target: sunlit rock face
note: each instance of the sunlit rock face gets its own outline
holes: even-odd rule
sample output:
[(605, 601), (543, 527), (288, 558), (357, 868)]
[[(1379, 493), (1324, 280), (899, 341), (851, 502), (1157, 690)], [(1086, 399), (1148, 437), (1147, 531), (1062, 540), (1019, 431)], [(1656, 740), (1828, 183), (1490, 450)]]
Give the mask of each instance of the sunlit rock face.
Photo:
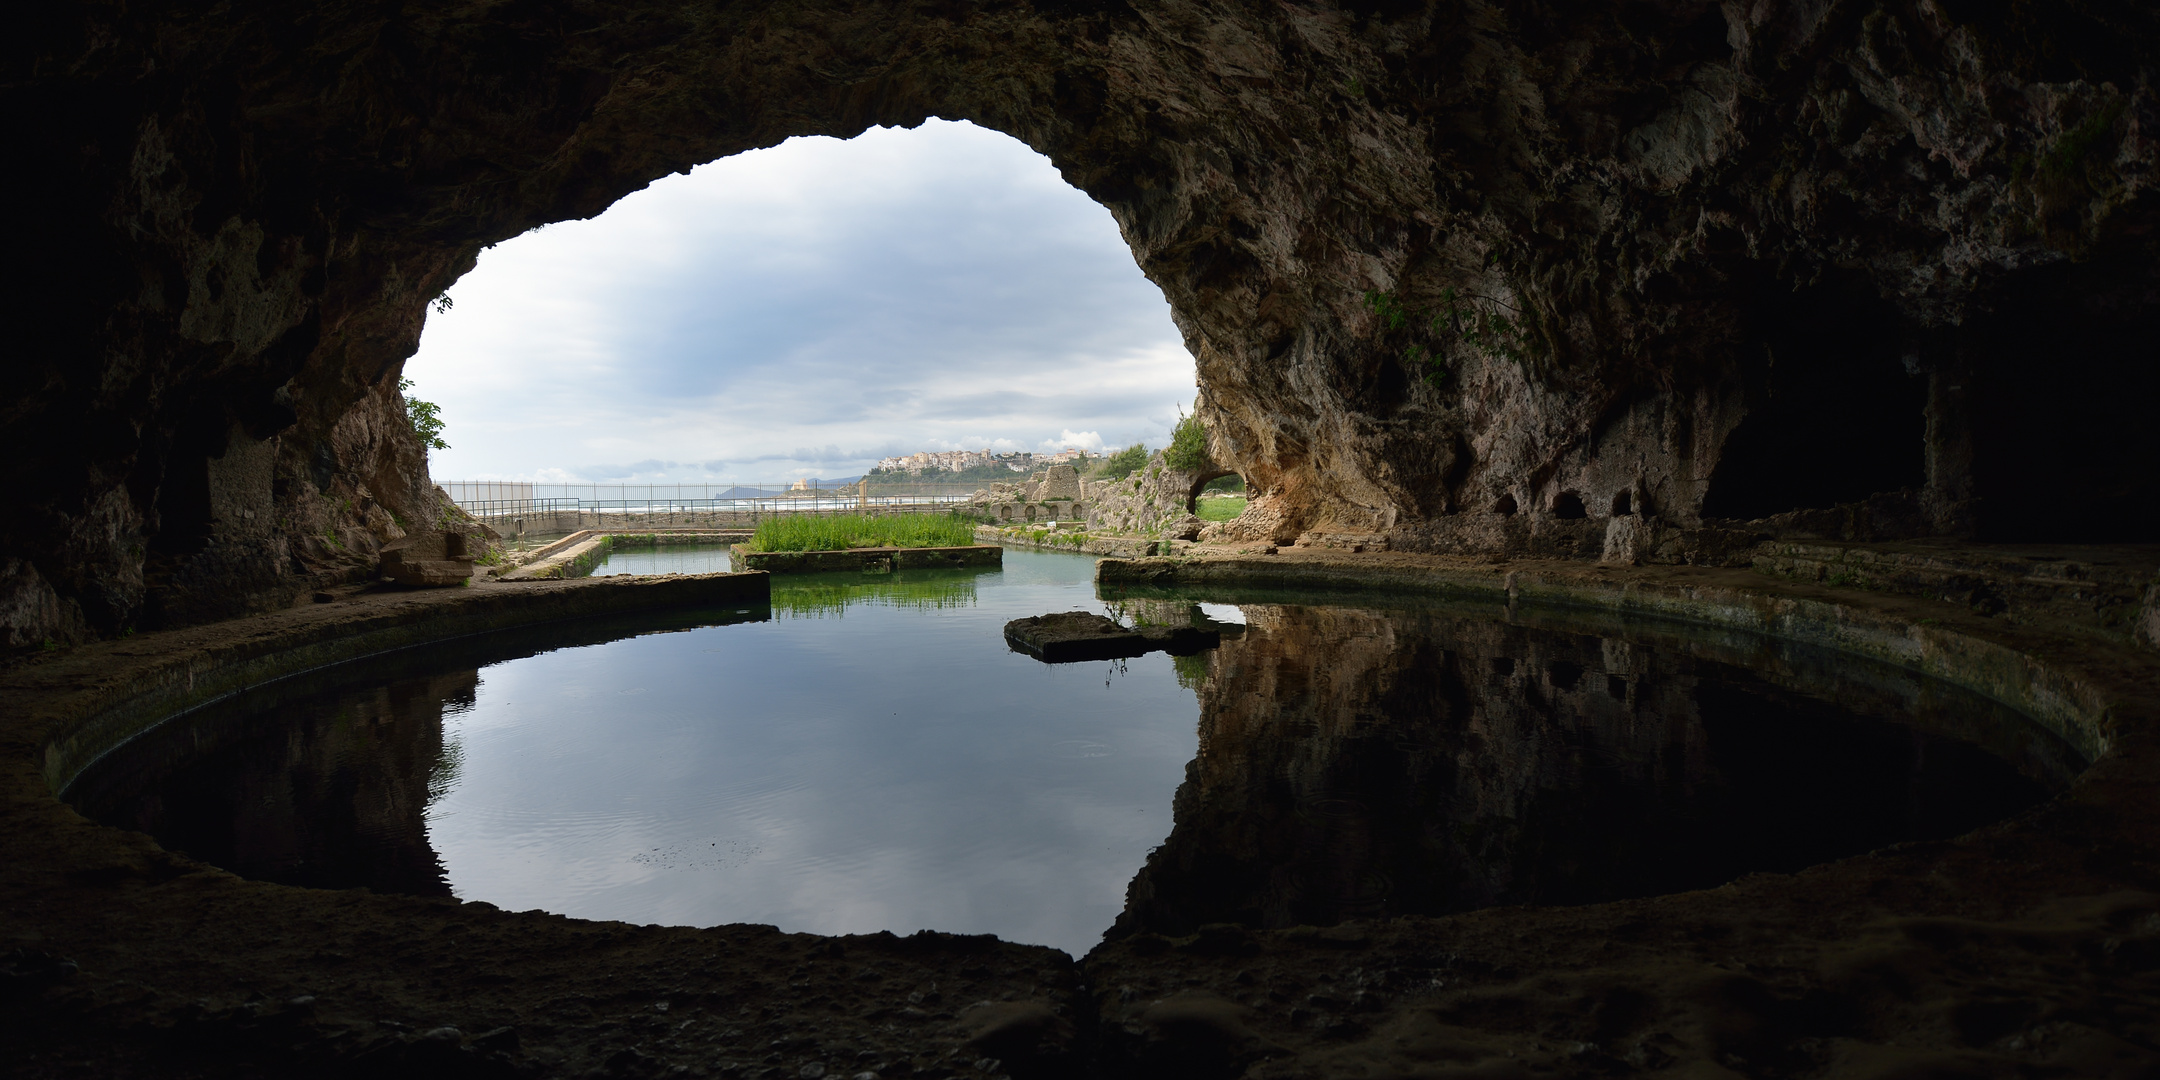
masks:
[(1754, 871), (1785, 872), (1904, 840), (1946, 838), (2031, 805), (2082, 767), (2067, 749), (2000, 707), (1897, 672), (1745, 640), (1554, 630), (1476, 614), (1248, 604), (1246, 632), (1191, 660), (1202, 710), (1200, 748), (1176, 797), (1174, 830), (1133, 883), (1113, 936), (1147, 931), (1182, 937), (1214, 922), (1276, 928), (1517, 904), (1579, 904), (1713, 887)]
[(285, 603), (309, 582), (350, 575), (432, 499), (392, 388), (433, 298), (472, 264), (480, 247), (548, 221), (591, 215), (658, 176), (789, 137), (962, 117), (1025, 139), (1115, 214), (1143, 270), (1164, 289), (1195, 356), (1216, 458), (1254, 485), (1253, 532), (1367, 535), (1407, 548), (1705, 560), (1723, 557), (1714, 522), (1877, 498), (1858, 509), (1767, 526), (1846, 535), (1968, 534), (2065, 539), (2149, 538), (2160, 502), (2147, 412), (2156, 395), (2152, 81), (2157, 16), (2131, 0), (2080, 5), (1759, 3), (1230, 5), (1178, 0), (1096, 4), (543, 3), (390, 9), (281, 4), (118, 10), (55, 5), (13, 27), (6, 63), (15, 261), (13, 350), (0, 382), (0, 455), (12, 510), (0, 523), (0, 622), (13, 645)]

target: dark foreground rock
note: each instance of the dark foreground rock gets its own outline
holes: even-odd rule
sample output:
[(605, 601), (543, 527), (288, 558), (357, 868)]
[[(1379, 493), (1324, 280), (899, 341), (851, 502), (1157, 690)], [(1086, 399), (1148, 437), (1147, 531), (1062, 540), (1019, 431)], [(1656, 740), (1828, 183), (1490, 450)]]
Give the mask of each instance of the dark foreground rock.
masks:
[[(244, 879), (80, 816), (54, 796), (97, 750), (178, 707), (343, 655), (341, 641), (422, 644), (415, 636), (619, 611), (645, 593), (738, 614), (763, 602), (764, 575), (540, 582), (333, 596), (333, 601), (235, 622), (34, 654), (0, 671), (0, 1054), (21, 1078), (327, 1076), (729, 1077), (1026, 1077), (1729, 1076), (2149, 1076), (2160, 1060), (2160, 885), (2160, 656), (2119, 632), (2039, 627), (1962, 603), (1705, 568), (1621, 568), (1340, 554), (1269, 558), (1340, 578), (1363, 566), (1397, 590), (1414, 567), (1503, 605), (1508, 594), (1845, 641), (1966, 682), (1995, 678), (1998, 697), (2047, 720), (2096, 759), (2064, 795), (2012, 820), (1946, 841), (1900, 845), (1792, 874), (1756, 874), (1714, 889), (1589, 906), (1515, 907), (1262, 930), (1219, 923), (1137, 930), (1075, 961), (1049, 949), (937, 933), (821, 938), (762, 926), (666, 927), (588, 922), (452, 900), (290, 887)], [(1424, 659), (1385, 660), (1382, 641), (1346, 642), (1342, 653), (1272, 669), (1311, 697), (1282, 717), (1252, 712), (1256, 726), (1327, 713), (1356, 724), (1367, 703), (1338, 693), (1345, 658), (1418, 672)], [(1271, 743), (1258, 729), (1210, 749), (1219, 766)]]
[(1014, 651), (1025, 652), (1046, 663), (1064, 663), (1138, 656), (1159, 649), (1175, 655), (1189, 655), (1220, 644), (1220, 632), (1188, 626), (1127, 628), (1100, 614), (1076, 611), (1013, 620), (1005, 626), (1005, 638)]

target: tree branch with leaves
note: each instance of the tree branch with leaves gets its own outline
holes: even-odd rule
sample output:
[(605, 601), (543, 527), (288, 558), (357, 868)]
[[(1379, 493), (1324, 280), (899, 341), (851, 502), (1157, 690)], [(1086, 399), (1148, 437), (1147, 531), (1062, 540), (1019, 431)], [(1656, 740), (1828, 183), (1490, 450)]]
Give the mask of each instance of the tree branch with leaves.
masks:
[(1443, 353), (1452, 340), (1489, 358), (1521, 361), (1535, 351), (1532, 317), (1526, 311), (1513, 318), (1492, 309), (1508, 306), (1491, 297), (1466, 298), (1451, 287), (1441, 290), (1437, 308), (1421, 311), (1408, 307), (1391, 291), (1366, 291), (1364, 303), (1377, 317), (1382, 334), (1412, 327), (1421, 339), (1408, 342), (1401, 355), (1414, 367), (1424, 371), (1426, 382), (1438, 386), (1452, 375)]
[[(449, 449), (450, 445), (440, 437), (445, 425), (440, 416), (440, 405), (405, 396), (406, 411), (411, 428), (423, 445), (431, 449)], [(398, 386), (399, 395), (407, 395), (415, 385), (411, 379), (401, 377)]]

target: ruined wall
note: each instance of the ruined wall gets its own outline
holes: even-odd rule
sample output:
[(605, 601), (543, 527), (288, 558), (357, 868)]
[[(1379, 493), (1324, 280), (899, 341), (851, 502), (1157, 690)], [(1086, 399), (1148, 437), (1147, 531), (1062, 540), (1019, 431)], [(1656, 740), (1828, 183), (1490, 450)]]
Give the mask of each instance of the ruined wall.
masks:
[(2132, 0), (2042, 5), (1945, 0), (1821, 4), (1374, 2), (1254, 6), (1208, 0), (940, 3), (767, 0), (716, 7), (539, 0), (387, 9), (311, 4), (50, 5), (20, 19), (1, 58), (13, 244), (11, 361), (0, 373), (0, 617), (7, 643), (61, 640), (271, 604), (346, 563), (427, 500), (422, 461), (396, 432), (393, 387), (428, 307), (486, 245), (547, 222), (591, 215), (656, 177), (784, 138), (951, 116), (1021, 137), (1111, 211), (1195, 352), (1214, 458), (1248, 478), (1265, 531), (1384, 536), (1396, 547), (1597, 551), (1607, 517), (1654, 517), (1653, 557), (1698, 558), (1706, 523), (1894, 495), (1896, 528), (2005, 538), (2148, 539), (2160, 520), (2160, 449), (2145, 433), (2160, 377), (2153, 220), (2155, 13)]

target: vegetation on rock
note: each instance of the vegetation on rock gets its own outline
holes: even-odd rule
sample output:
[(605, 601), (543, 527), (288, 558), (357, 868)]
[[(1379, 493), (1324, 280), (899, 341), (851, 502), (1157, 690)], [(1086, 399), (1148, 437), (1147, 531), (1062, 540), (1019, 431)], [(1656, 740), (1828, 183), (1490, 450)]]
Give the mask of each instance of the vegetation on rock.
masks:
[(1163, 463), (1171, 468), (1188, 472), (1200, 471), (1214, 467), (1208, 452), (1206, 430), (1197, 414), (1186, 415), (1180, 409), (1180, 416), (1172, 434), (1172, 441), (1163, 454)]
[(1149, 455), (1145, 443), (1137, 442), (1105, 458), (1097, 473), (1098, 477), (1111, 480), (1123, 480), (1145, 465)]
[[(438, 404), (407, 397), (405, 401), (408, 419), (415, 434), (423, 445), (431, 449), (450, 449), (449, 444), (440, 437), (445, 425), (440, 416), (440, 408)], [(400, 377), (398, 390), (401, 395), (407, 395), (414, 385), (412, 379)]]
[(1369, 291), (1364, 294), (1365, 306), (1375, 314), (1382, 334), (1410, 329), (1413, 339), (1402, 350), (1403, 358), (1433, 386), (1446, 382), (1452, 373), (1444, 354), (1451, 344), (1459, 344), (1489, 359), (1520, 361), (1533, 350), (1528, 317), (1519, 320), (1470, 304), (1451, 287), (1440, 291), (1438, 307), (1422, 311), (1409, 308), (1392, 292)]

